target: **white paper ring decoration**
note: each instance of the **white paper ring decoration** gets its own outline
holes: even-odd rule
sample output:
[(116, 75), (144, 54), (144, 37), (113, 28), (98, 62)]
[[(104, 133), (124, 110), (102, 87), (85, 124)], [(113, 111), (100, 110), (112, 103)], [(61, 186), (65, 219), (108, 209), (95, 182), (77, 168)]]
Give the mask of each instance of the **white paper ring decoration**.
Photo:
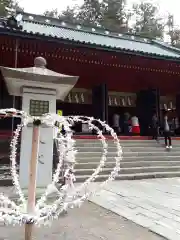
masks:
[[(97, 192), (101, 188), (102, 188), (110, 181), (115, 179), (120, 169), (120, 161), (122, 157), (122, 150), (117, 136), (113, 129), (104, 122), (97, 120), (92, 117), (80, 116), (61, 116), (54, 114), (46, 114), (38, 118), (29, 116), (24, 112), (13, 109), (0, 109), (0, 116), (6, 116), (21, 117), (21, 124), (18, 125), (13, 137), (11, 144), (11, 154), (10, 158), (11, 162), (11, 173), (14, 186), (18, 195), (20, 204), (19, 205), (2, 194), (0, 196), (0, 220), (7, 224), (18, 224), (33, 223), (39, 226), (40, 225), (50, 224), (53, 219), (57, 219), (62, 212), (68, 208), (79, 206), (87, 199)], [(16, 168), (16, 156), (17, 148), (16, 148), (21, 129), (23, 127), (37, 119), (38, 119), (43, 123), (57, 129), (56, 122), (64, 126), (65, 134), (59, 133), (57, 137), (55, 137), (58, 144), (59, 161), (56, 169), (53, 175), (52, 183), (47, 188), (45, 192), (37, 202), (36, 204), (35, 211), (33, 215), (28, 214), (26, 210), (27, 208), (27, 201), (24, 196), (19, 183), (19, 177)], [(63, 169), (64, 164), (65, 162), (67, 170), (72, 170), (76, 162), (75, 161), (76, 150), (74, 144), (75, 142), (72, 137), (73, 133), (71, 129), (71, 125), (78, 122), (88, 124), (89, 128), (96, 131), (99, 138), (102, 144), (103, 152), (99, 164), (90, 177), (78, 187), (70, 187), (68, 182), (58, 190), (55, 185), (59, 180), (60, 175)], [(100, 183), (97, 189), (91, 190), (90, 185), (98, 176), (98, 175), (103, 169), (108, 153), (106, 140), (101, 130), (94, 124), (97, 123), (104, 129), (111, 134), (112, 137), (117, 148), (117, 155), (115, 158), (115, 166), (105, 182)], [(52, 202), (48, 202), (47, 199), (48, 195), (54, 191), (58, 192), (58, 198)]]

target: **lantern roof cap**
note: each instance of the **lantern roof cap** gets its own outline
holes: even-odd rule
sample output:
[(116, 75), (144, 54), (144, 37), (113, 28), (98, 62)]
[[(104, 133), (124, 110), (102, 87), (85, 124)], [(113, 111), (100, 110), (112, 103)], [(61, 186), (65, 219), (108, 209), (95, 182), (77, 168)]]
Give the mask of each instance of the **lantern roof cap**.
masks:
[(16, 68), (0, 67), (1, 70), (3, 75), (10, 95), (21, 96), (22, 94), (23, 87), (27, 87), (42, 88), (54, 90), (57, 92), (57, 99), (63, 100), (66, 96), (70, 89), (72, 89), (77, 82), (79, 77), (77, 76), (72, 76), (63, 74), (50, 70), (46, 68), (46, 61), (47, 60), (42, 57), (36, 57), (34, 61), (34, 65), (33, 67), (23, 68)]
[(47, 63), (46, 59), (40, 56), (41, 57), (36, 57), (34, 60), (34, 67), (45, 68), (46, 68)]

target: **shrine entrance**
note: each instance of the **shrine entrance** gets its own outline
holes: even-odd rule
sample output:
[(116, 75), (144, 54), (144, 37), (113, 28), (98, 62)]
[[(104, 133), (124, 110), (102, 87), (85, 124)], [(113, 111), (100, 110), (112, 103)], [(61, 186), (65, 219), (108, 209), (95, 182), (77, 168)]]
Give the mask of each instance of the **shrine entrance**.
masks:
[[(89, 116), (89, 117), (93, 116), (93, 109), (92, 104), (86, 104), (70, 103), (57, 101), (56, 108), (58, 113), (59, 110), (62, 111), (62, 115), (67, 116), (77, 115), (84, 116)], [(73, 130), (74, 130), (76, 134), (79, 134), (83, 132), (83, 128), (81, 123), (77, 123), (73, 126)]]
[(137, 116), (139, 119), (140, 128), (141, 132), (141, 135), (146, 136), (150, 134), (149, 131), (150, 125), (151, 127), (152, 119), (153, 115), (156, 114), (159, 120), (159, 122), (161, 121), (160, 116), (160, 94), (158, 89), (149, 89), (147, 90), (143, 90), (137, 93), (136, 108)]

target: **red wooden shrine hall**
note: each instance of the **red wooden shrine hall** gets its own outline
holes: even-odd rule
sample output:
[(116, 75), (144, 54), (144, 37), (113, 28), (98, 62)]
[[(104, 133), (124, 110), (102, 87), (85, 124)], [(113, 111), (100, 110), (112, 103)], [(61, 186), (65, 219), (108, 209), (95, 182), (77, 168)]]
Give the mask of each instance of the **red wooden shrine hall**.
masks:
[[(15, 25), (11, 26), (8, 25), (8, 19), (0, 19), (0, 65), (8, 67), (28, 67), (33, 66), (34, 57), (40, 56), (44, 57), (47, 61), (49, 69), (65, 74), (79, 76), (75, 89), (84, 89), (91, 92), (97, 86), (105, 84), (106, 88), (106, 95), (111, 92), (131, 93), (136, 94), (142, 90), (153, 89), (158, 89), (159, 95), (165, 96), (170, 95), (177, 99), (180, 87), (180, 50), (174, 48), (162, 42), (133, 35), (125, 34), (124, 35), (97, 28), (89, 28), (82, 26), (62, 22), (59, 20), (37, 15), (22, 13), (22, 20), (18, 23), (15, 18)], [(85, 107), (86, 103), (82, 104), (80, 100), (73, 103), (70, 100), (65, 103), (57, 103), (57, 107), (67, 109), (67, 114), (74, 113), (78, 111), (86, 116), (88, 112), (93, 115), (93, 99), (87, 103), (89, 107)], [(2, 75), (0, 75), (0, 108), (12, 107), (21, 108), (21, 97), (14, 98), (8, 94)], [(104, 103), (102, 100), (103, 109), (107, 108), (111, 101), (109, 97)], [(108, 120), (108, 113), (113, 111), (106, 109), (105, 120)], [(3, 125), (6, 128), (11, 129), (11, 123)], [(80, 95), (85, 98), (84, 93)], [(113, 107), (119, 108), (118, 105)]]

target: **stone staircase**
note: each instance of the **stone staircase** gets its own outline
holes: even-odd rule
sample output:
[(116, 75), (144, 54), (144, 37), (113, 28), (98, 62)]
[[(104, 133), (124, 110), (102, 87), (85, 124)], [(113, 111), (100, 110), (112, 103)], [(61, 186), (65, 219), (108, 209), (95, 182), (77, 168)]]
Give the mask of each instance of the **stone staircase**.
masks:
[[(152, 140), (122, 140), (120, 141), (123, 151), (123, 158), (121, 162), (121, 168), (119, 176), (115, 179), (122, 180), (142, 179), (151, 178), (176, 177), (180, 177), (180, 141), (173, 141), (173, 148), (171, 151), (167, 151), (164, 147), (164, 142), (157, 143)], [(81, 140), (76, 140), (76, 145), (78, 152), (76, 157), (77, 159), (77, 163), (75, 167), (76, 173), (76, 178), (79, 183), (87, 179), (93, 172), (93, 171), (97, 166), (100, 160), (102, 150), (102, 146), (100, 140)], [(110, 172), (111, 172), (115, 165), (116, 148), (112, 140), (108, 140), (108, 155), (105, 167), (96, 181), (101, 181), (105, 180)]]
[[(115, 179), (120, 180), (145, 179), (150, 178), (159, 178), (180, 177), (180, 140), (173, 140), (173, 148), (171, 151), (167, 151), (164, 147), (164, 143), (162, 139), (159, 144), (152, 140), (135, 140), (122, 140), (120, 141), (123, 151), (123, 158), (121, 162), (121, 170), (118, 177)], [(102, 145), (100, 141), (96, 139), (76, 139), (76, 148), (78, 152), (76, 156), (76, 160), (75, 173), (77, 182), (82, 182), (86, 180), (93, 172), (96, 168), (100, 160), (102, 152)], [(0, 186), (12, 185), (12, 180), (10, 175), (9, 158), (9, 141), (5, 140), (0, 140)], [(100, 175), (95, 181), (102, 181), (106, 179), (114, 167), (115, 165), (116, 148), (112, 140), (108, 140), (108, 154), (106, 163), (104, 168)]]

